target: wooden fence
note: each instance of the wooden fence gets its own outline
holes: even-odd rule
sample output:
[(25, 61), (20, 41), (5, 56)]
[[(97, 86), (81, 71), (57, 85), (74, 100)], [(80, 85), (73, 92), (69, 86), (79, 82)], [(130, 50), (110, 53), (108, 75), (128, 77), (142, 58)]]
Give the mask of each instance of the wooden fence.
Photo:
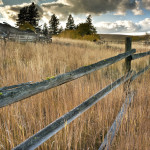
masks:
[(36, 42), (37, 41), (37, 37), (36, 34), (23, 34), (25, 35), (21, 34), (11, 34), (8, 36), (8, 40), (12, 41), (25, 42)]
[(11, 33), (7, 34), (3, 33), (0, 33), (0, 39), (6, 41), (4, 42), (9, 41), (24, 42), (45, 42), (50, 43), (52, 42), (52, 38), (51, 36), (47, 37), (49, 36), (44, 36), (43, 34), (39, 34), (24, 32), (26, 33)]
[(49, 36), (45, 36), (41, 33), (36, 33), (30, 30), (21, 30), (18, 28), (13, 27), (10, 25), (6, 23), (0, 23), (0, 39), (4, 40), (6, 42), (7, 40), (21, 42), (44, 42), (51, 43), (52, 41), (52, 37), (50, 34)]
[[(117, 62), (123, 59), (125, 59), (126, 69), (125, 67), (126, 73), (126, 74), (101, 90), (101, 91), (92, 96), (81, 104), (73, 109), (69, 112), (59, 118), (35, 134), (19, 145), (14, 148), (14, 150), (31, 150), (36, 148), (47, 140), (63, 128), (68, 124), (74, 120), (84, 112), (87, 110), (99, 101), (113, 90), (119, 86), (124, 83), (125, 90), (128, 85), (130, 85), (130, 83), (150, 68), (150, 64), (142, 70), (137, 73), (131, 70), (131, 61), (145, 56), (150, 55), (150, 51), (144, 53), (134, 54), (136, 51), (135, 49), (131, 49), (131, 40), (130, 38), (126, 38), (126, 49), (125, 53), (122, 53), (116, 56), (103, 60), (91, 65), (83, 67), (80, 68), (70, 72), (53, 77), (51, 77), (48, 79), (40, 82), (32, 83), (31, 82), (14, 85), (1, 88), (0, 89), (0, 108), (19, 101), (39, 93), (55, 87), (65, 83), (76, 79), (88, 74), (92, 72), (108, 66)], [(134, 96), (134, 93), (130, 91), (126, 91), (126, 99), (120, 111), (110, 129), (105, 137), (104, 141), (101, 145), (99, 149), (99, 150), (108, 149), (111, 145), (113, 139), (115, 135), (119, 129), (120, 124), (121, 126), (121, 121), (126, 111)]]

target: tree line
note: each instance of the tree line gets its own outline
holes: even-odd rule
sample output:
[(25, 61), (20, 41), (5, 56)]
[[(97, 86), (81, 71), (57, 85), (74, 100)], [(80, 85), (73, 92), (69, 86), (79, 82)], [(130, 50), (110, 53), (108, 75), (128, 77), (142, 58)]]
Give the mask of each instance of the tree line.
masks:
[(85, 22), (77, 25), (75, 25), (74, 19), (72, 15), (70, 14), (68, 17), (65, 29), (64, 29), (61, 27), (59, 27), (60, 23), (58, 18), (54, 13), (51, 17), (49, 21), (49, 26), (45, 23), (44, 22), (43, 28), (39, 27), (38, 23), (39, 23), (40, 18), (38, 10), (36, 6), (36, 4), (32, 3), (31, 5), (21, 8), (19, 12), (18, 17), (16, 20), (16, 26), (23, 30), (29, 29), (36, 32), (41, 32), (46, 36), (50, 35), (49, 34), (53, 35), (57, 35), (64, 31), (72, 30), (73, 31), (78, 31), (78, 34), (82, 35), (80, 36), (96, 34), (97, 32), (95, 27), (93, 26), (92, 21), (92, 16), (90, 15), (87, 17)]

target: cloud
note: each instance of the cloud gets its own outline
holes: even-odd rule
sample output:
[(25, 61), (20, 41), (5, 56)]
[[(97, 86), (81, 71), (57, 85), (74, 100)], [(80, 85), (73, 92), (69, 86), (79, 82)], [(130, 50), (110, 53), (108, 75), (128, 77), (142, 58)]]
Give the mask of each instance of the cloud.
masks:
[[(42, 8), (44, 11), (45, 12), (48, 14), (46, 15), (55, 14), (62, 20), (66, 19), (66, 15), (67, 17), (68, 15), (71, 11), (72, 7), (71, 9), (71, 6), (61, 3), (44, 3), (43, 5), (42, 3)], [(49, 18), (50, 18), (50, 16), (46, 16)]]
[(136, 9), (137, 5), (136, 7), (137, 4), (135, 0), (130, 1), (128, 0), (93, 0), (95, 1), (89, 0), (58, 0), (55, 2), (47, 3), (43, 3), (42, 6), (43, 10), (47, 11), (51, 11), (51, 12), (56, 14), (57, 15), (62, 15), (64, 16), (60, 19), (66, 18), (70, 13), (77, 14), (87, 14), (87, 13), (95, 15), (95, 14), (98, 15), (103, 14), (109, 12), (117, 12), (120, 14), (126, 14), (124, 13), (128, 10), (131, 10)]
[(133, 15), (143, 15), (143, 12), (141, 8), (140, 9), (141, 5), (141, 2), (140, 1), (136, 1), (136, 8), (131, 11), (135, 14)]
[[(145, 23), (143, 22), (139, 23), (135, 23), (131, 21), (126, 20), (124, 21), (118, 21), (111, 23), (113, 22), (100, 22), (95, 24), (95, 26), (96, 26), (99, 33), (110, 33), (125, 32), (130, 32), (128, 33), (140, 31), (144, 30), (142, 29)], [(150, 30), (150, 27), (149, 28)]]
[(40, 0), (30, 0), (31, 4), (33, 1), (36, 5)]
[[(11, 5), (13, 6), (7, 5), (3, 7), (0, 7), (0, 13), (4, 19), (5, 18), (7, 20), (16, 21), (18, 13), (19, 13), (20, 9), (26, 6), (30, 6), (29, 5), (28, 3), (24, 3), (20, 5)], [(40, 17), (42, 17), (43, 16), (43, 12), (42, 8), (37, 5), (36, 6), (38, 9)]]
[(26, 3), (31, 3), (31, 0), (2, 0), (4, 5), (16, 5)]
[(142, 3), (143, 7), (149, 10), (150, 10), (150, 0), (142, 0)]
[(141, 31), (148, 32), (146, 31), (150, 31), (150, 18), (145, 18), (145, 19), (139, 22), (138, 24), (141, 28)]
[(105, 13), (111, 11), (115, 11), (119, 10), (126, 11), (126, 10), (135, 8), (136, 3), (135, 2), (134, 0), (131, 2), (128, 0), (93, 0), (95, 1), (87, 0), (80, 0), (76, 1), (72, 0), (67, 0), (68, 2), (69, 3), (73, 5), (75, 9), (76, 8), (77, 9), (78, 8), (79, 10), (81, 6), (81, 10), (82, 8), (84, 12), (92, 13), (94, 14), (98, 14)]
[[(79, 23), (84, 21), (83, 19), (77, 18), (76, 14), (87, 14), (98, 15), (110, 12), (112, 12), (116, 15), (125, 15), (127, 10), (131, 10), (134, 14), (135, 15), (142, 15), (143, 13), (141, 9), (143, 7), (147, 8), (145, 9), (150, 9), (150, 0), (142, 0), (142, 2), (141, 2), (137, 0), (89, 0), (58, 0), (54, 2), (44, 3), (48, 0), (34, 0), (34, 2), (43, 2), (40, 7), (37, 5), (38, 10), (41, 17), (41, 21), (48, 23), (50, 19), (52, 14), (54, 13), (58, 16), (61, 21), (61, 22), (65, 27), (67, 17), (70, 13), (73, 14), (75, 22)], [(150, 30), (150, 18), (146, 18), (138, 23), (135, 23), (129, 20), (112, 22), (100, 22), (95, 24), (99, 33), (103, 33), (122, 32), (128, 32), (145, 31)], [(31, 0), (27, 0), (27, 3), (24, 3), (20, 5), (15, 5), (9, 6), (11, 5), (6, 5), (0, 6), (0, 12), (3, 17), (5, 20), (16, 21), (19, 10), (23, 7), (27, 6), (31, 4)], [(0, 2), (4, 2), (4, 1), (0, 0)], [(7, 1), (9, 0), (5, 0), (5, 3)], [(18, 0), (13, 0), (16, 1)]]
[[(42, 3), (40, 7), (37, 5), (41, 18), (42, 21), (48, 22), (48, 20), (50, 20), (52, 14), (56, 14), (61, 21), (66, 21), (66, 19), (70, 13), (73, 14), (77, 15), (78, 14), (87, 14), (98, 15), (103, 14), (109, 12), (114, 12), (115, 15), (125, 15), (127, 10), (132, 10), (135, 15), (143, 14), (142, 13), (142, 11), (140, 9), (140, 3), (137, 2), (137, 0), (93, 0), (95, 1), (89, 0), (58, 0), (54, 2), (44, 3), (48, 1), (46, 0), (26, 0), (27, 3), (23, 3), (19, 5), (4, 5), (2, 8), (0, 5), (0, 12), (3, 17), (3, 18), (10, 19), (15, 21), (17, 18), (17, 13), (18, 15), (20, 9), (23, 7), (28, 5), (31, 4), (31, 1), (38, 2)], [(14, 0), (12, 1), (8, 0), (4, 0), (5, 4), (10, 2), (17, 3), (18, 0)], [(25, 0), (20, 0), (19, 3), (23, 1)]]
[(3, 1), (1, 0), (0, 1), (0, 5), (3, 5)]
[(145, 18), (145, 19), (139, 22), (135, 23), (131, 21), (127, 20), (123, 21), (109, 22), (99, 22), (95, 24), (96, 27), (99, 33), (122, 33), (120, 32), (124, 33), (122, 32), (126, 33), (139, 32), (146, 32), (150, 31), (150, 18)]

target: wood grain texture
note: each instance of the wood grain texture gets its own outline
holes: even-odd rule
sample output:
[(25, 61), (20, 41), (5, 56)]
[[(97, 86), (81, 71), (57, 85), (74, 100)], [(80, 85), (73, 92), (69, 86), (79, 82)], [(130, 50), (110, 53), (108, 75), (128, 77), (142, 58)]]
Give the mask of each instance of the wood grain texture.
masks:
[(132, 72), (131, 72), (127, 74), (127, 75), (120, 78), (111, 84), (104, 88), (96, 94), (91, 97), (75, 108), (58, 119), (53, 122), (31, 137), (13, 149), (14, 150), (32, 150), (36, 148), (47, 140), (68, 124), (71, 122), (95, 104), (105, 96), (107, 95), (113, 90), (123, 83), (130, 79), (132, 75)]
[(128, 52), (120, 54), (116, 56), (103, 60), (91, 65), (82, 67), (70, 72), (63, 74), (57, 76), (44, 81), (38, 82), (31, 84), (26, 85), (10, 90), (3, 90), (3, 91), (0, 96), (0, 108), (8, 105), (19, 101), (34, 95), (47, 90), (55, 87), (70, 81), (74, 80), (90, 73), (105, 67), (115, 63), (127, 57), (136, 52), (136, 50), (135, 49)]
[[(68, 124), (74, 120), (84, 112), (90, 108), (100, 100), (107, 95), (113, 90), (119, 86), (123, 83), (129, 80), (132, 82), (133, 81), (142, 74), (149, 69), (150, 69), (150, 65), (145, 68), (137, 73), (132, 74), (132, 72), (129, 72), (127, 75), (120, 78), (97, 93), (72, 110), (53, 122), (31, 137), (13, 149), (14, 150), (24, 150), (29, 149), (27, 150), (32, 150), (36, 148), (47, 140), (63, 128)], [(109, 136), (111, 137), (109, 142), (111, 142), (118, 131), (121, 123), (122, 118), (126, 110), (131, 102), (131, 99), (133, 96), (132, 92), (131, 94), (129, 94), (121, 110), (117, 116), (116, 119), (113, 124), (108, 133)], [(105, 138), (104, 142), (101, 146), (100, 149), (104, 148), (107, 146), (108, 140), (109, 139)], [(129, 99), (130, 101), (126, 101)]]
[[(134, 94), (135, 93), (131, 92), (127, 95), (127, 97), (125, 101), (120, 110), (120, 111), (117, 116), (115, 120), (107, 133), (105, 137), (103, 142), (100, 147), (99, 150), (103, 150), (105, 149), (109, 150), (113, 140), (115, 136), (119, 130), (121, 123), (122, 120), (124, 115), (126, 112), (129, 106), (132, 101)], [(132, 76), (130, 80), (130, 82), (134, 81), (134, 80), (149, 69), (150, 69), (150, 65), (146, 67), (137, 73), (133, 75)]]
[(146, 56), (150, 55), (150, 51), (147, 52), (135, 54), (132, 55), (132, 60), (135, 60)]

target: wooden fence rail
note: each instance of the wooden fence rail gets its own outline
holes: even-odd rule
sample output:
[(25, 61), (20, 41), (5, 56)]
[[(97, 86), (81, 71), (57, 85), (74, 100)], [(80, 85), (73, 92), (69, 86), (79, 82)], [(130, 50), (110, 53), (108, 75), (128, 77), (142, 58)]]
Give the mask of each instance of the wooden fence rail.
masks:
[[(123, 83), (124, 83), (130, 79), (130, 81), (131, 81), (135, 80), (138, 76), (145, 72), (149, 67), (150, 69), (150, 64), (149, 66), (137, 73), (129, 72), (127, 75), (120, 78), (97, 93), (72, 110), (59, 118), (37, 133), (22, 143), (13, 149), (14, 150), (24, 150), (29, 149), (27, 150), (32, 150), (36, 148), (47, 140), (54, 135), (68, 124), (74, 120), (84, 112), (90, 108), (100, 100), (110, 93), (111, 91), (115, 89)], [(121, 110), (120, 114), (117, 115), (121, 117), (117, 117), (117, 121), (114, 122), (116, 123), (113, 123), (113, 128), (115, 124), (121, 122), (123, 116), (125, 112), (123, 109), (123, 113)], [(115, 131), (111, 129), (108, 134), (112, 133), (112, 130), (114, 135)], [(114, 136), (110, 139), (112, 140)], [(130, 96), (133, 97), (133, 94)], [(121, 107), (124, 108), (125, 106)], [(107, 142), (103, 142), (106, 143), (108, 143)], [(126, 105), (128, 104), (123, 104)], [(115, 127), (114, 129), (116, 130)], [(106, 139), (104, 140), (106, 141)]]
[(58, 119), (31, 137), (21, 144), (19, 145), (15, 148), (13, 149), (16, 150), (22, 149), (24, 150), (28, 149), (31, 150), (36, 148), (51, 137), (64, 127), (75, 119), (88, 109), (95, 104), (105, 96), (111, 92), (112, 90), (116, 88), (123, 83), (131, 78), (131, 71), (130, 73), (126, 75), (128, 76), (124, 76), (117, 80), (100, 91), (96, 94), (91, 97), (75, 108)]
[[(76, 79), (88, 74), (97, 70), (105, 67), (115, 63), (127, 57), (136, 52), (136, 50), (134, 49), (128, 52), (124, 53), (123, 53), (113, 57), (103, 60), (91, 65), (82, 67), (73, 71), (63, 74), (59, 75), (55, 77), (52, 77), (47, 80), (42, 81), (31, 84), (24, 85), (20, 87), (20, 86), (16, 88), (7, 90), (0, 91), (2, 93), (0, 96), (0, 108), (16, 102), (17, 102), (26, 98), (34, 95), (47, 90), (54, 87), (58, 86), (65, 83)], [(7, 88), (9, 88), (8, 86)]]
[(0, 88), (0, 92), (13, 89), (16, 88), (23, 87), (25, 85), (29, 85), (33, 82), (31, 80), (30, 82), (24, 83), (19, 84), (10, 86), (6, 86), (2, 88)]
[(132, 57), (132, 60), (138, 59), (143, 57), (146, 56), (150, 55), (150, 51), (142, 53), (134, 54), (130, 57)]
[[(113, 139), (119, 130), (119, 128), (121, 124), (121, 122), (125, 114), (127, 109), (132, 101), (134, 94), (135, 93), (130, 91), (129, 94), (128, 94), (126, 99), (120, 110), (120, 111), (117, 116), (110, 129), (107, 133), (105, 137), (103, 142), (100, 147), (99, 150), (109, 149), (113, 140)], [(130, 82), (134, 81), (134, 80), (149, 69), (150, 69), (150, 65), (146, 67), (137, 73), (133, 75), (130, 79)]]
[[(145, 56), (150, 55), (150, 52), (135, 54), (133, 54), (137, 51), (134, 49), (131, 50), (131, 39), (127, 37), (126, 42), (126, 52), (110, 58), (103, 60), (91, 65), (82, 67), (73, 71), (53, 77), (49, 78), (48, 79), (40, 82), (32, 83), (29, 82), (11, 86), (0, 88), (0, 107), (3, 107), (16, 102), (24, 99), (31, 96), (47, 90), (65, 83), (76, 79), (88, 74), (92, 72), (100, 69), (115, 63), (123, 59), (126, 59), (126, 75), (120, 78), (100, 91), (94, 95), (92, 96), (81, 104), (73, 109), (72, 110), (53, 122), (34, 135), (32, 136), (22, 143), (14, 148), (14, 150), (32, 150), (36, 148), (55, 134), (60, 130), (79, 116), (95, 104), (105, 96), (107, 95), (113, 90), (119, 86), (124, 83), (129, 86), (132, 81), (133, 81), (142, 74), (149, 69), (150, 69), (150, 65), (149, 65), (142, 70), (137, 73), (131, 71), (131, 61)], [(130, 104), (134, 94), (130, 91), (128, 91), (126, 97), (127, 95), (126, 100), (121, 109), (110, 129), (105, 137), (104, 141), (100, 147), (99, 150), (105, 149), (105, 148), (109, 149), (110, 146), (115, 135), (119, 129), (120, 124), (121, 126), (121, 121), (129, 105)]]

